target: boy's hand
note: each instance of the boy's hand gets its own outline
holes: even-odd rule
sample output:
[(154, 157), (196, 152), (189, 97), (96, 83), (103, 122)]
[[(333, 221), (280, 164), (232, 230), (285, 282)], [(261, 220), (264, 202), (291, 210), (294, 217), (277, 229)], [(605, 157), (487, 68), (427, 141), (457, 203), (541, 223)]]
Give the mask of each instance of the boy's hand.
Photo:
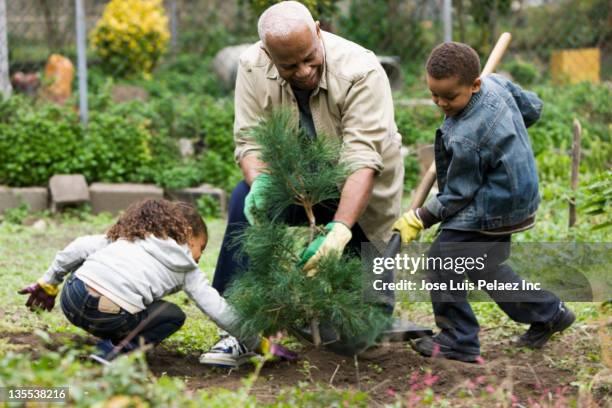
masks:
[(418, 235), (420, 231), (424, 228), (424, 225), (420, 218), (417, 215), (414, 210), (410, 210), (403, 214), (392, 226), (393, 230), (399, 231), (403, 243), (409, 243), (415, 239)]
[(262, 204), (263, 199), (262, 196), (263, 192), (270, 183), (270, 177), (268, 174), (262, 173), (255, 178), (252, 183), (250, 190), (245, 199), (244, 209), (244, 213), (250, 225), (254, 225), (254, 218), (253, 211), (258, 209)]
[(302, 255), (300, 264), (305, 264), (303, 268), (309, 277), (314, 276), (317, 272), (316, 266), (321, 257), (332, 251), (335, 251), (341, 254), (352, 237), (351, 231), (346, 225), (341, 222), (329, 222), (325, 228), (328, 234), (318, 237), (312, 241)]
[(25, 305), (32, 310), (39, 308), (49, 311), (53, 309), (55, 303), (55, 299), (58, 293), (58, 289), (57, 286), (38, 281), (18, 291), (19, 294), (28, 294), (30, 295)]

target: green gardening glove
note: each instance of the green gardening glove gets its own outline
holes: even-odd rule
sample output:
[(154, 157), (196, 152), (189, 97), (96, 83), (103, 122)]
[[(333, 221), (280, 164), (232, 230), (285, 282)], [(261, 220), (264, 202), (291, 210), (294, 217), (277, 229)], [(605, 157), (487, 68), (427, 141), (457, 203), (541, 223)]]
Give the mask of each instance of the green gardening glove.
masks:
[(261, 209), (263, 205), (263, 194), (265, 190), (270, 184), (271, 180), (269, 174), (262, 173), (253, 180), (250, 191), (245, 198), (244, 213), (250, 225), (254, 225), (255, 218), (254, 217), (254, 212)]
[(307, 248), (302, 254), (300, 265), (303, 265), (303, 269), (310, 278), (317, 273), (317, 263), (321, 258), (330, 252), (334, 251), (341, 254), (352, 237), (351, 231), (344, 223), (335, 221), (327, 224), (325, 228), (327, 232), (325, 236), (320, 236), (313, 240)]

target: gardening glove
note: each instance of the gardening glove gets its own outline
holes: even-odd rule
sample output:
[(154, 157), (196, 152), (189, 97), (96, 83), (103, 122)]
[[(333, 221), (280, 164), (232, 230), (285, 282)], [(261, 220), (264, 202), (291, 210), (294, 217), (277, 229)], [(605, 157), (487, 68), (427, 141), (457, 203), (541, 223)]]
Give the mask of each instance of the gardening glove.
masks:
[(332, 251), (337, 251), (340, 255), (352, 237), (351, 231), (346, 225), (341, 222), (334, 221), (327, 224), (325, 228), (327, 232), (325, 236), (320, 236), (313, 240), (303, 253), (300, 264), (304, 264), (303, 269), (309, 277), (314, 276), (317, 272), (316, 266), (320, 258)]
[(255, 178), (252, 183), (250, 191), (245, 198), (244, 213), (249, 223), (249, 224), (253, 225), (255, 220), (254, 216), (254, 212), (262, 207), (263, 203), (263, 193), (268, 185), (270, 184), (270, 177), (268, 174), (262, 173)]
[(55, 299), (58, 293), (58, 286), (46, 283), (39, 279), (38, 281), (18, 291), (19, 294), (28, 294), (30, 295), (25, 305), (32, 310), (39, 308), (49, 311), (53, 309), (55, 303)]
[(261, 354), (265, 355), (269, 354), (275, 357), (290, 361), (298, 360), (298, 354), (284, 347), (279, 344), (272, 342), (266, 338), (262, 338), (260, 345), (259, 350)]
[(411, 242), (417, 237), (419, 233), (424, 227), (423, 223), (414, 210), (410, 210), (403, 214), (392, 226), (393, 230), (399, 231), (401, 238), (402, 242), (406, 244)]

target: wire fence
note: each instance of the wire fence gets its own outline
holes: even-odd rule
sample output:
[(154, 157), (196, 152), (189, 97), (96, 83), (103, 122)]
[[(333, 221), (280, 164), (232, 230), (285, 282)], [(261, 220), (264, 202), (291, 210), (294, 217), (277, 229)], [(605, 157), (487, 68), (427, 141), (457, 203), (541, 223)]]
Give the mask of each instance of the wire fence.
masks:
[[(612, 63), (611, 4), (608, 0), (448, 0), (446, 4), (452, 4), (452, 39), (472, 45), (484, 58), (501, 31), (510, 31), (514, 37), (505, 66), (513, 76), (551, 78), (556, 82), (588, 80), (596, 82), (610, 79)], [(336, 2), (335, 15), (319, 15), (324, 27), (382, 54), (399, 56), (403, 65), (421, 70), (429, 50), (444, 39), (444, 0), (345, 0)], [(0, 44), (0, 77), (11, 75), (40, 73), (51, 53), (64, 55), (76, 64), (75, 0), (0, 0), (0, 24), (6, 33), (6, 44)], [(256, 19), (250, 9), (248, 0), (165, 0), (164, 5), (172, 35), (170, 55), (185, 52), (211, 54), (224, 46), (256, 39)], [(109, 0), (82, 0), (85, 10), (86, 27), (89, 32), (101, 16)], [(96, 65), (97, 58), (89, 46), (88, 51), (89, 68)], [(0, 43), (4, 42), (2, 29), (0, 29)]]

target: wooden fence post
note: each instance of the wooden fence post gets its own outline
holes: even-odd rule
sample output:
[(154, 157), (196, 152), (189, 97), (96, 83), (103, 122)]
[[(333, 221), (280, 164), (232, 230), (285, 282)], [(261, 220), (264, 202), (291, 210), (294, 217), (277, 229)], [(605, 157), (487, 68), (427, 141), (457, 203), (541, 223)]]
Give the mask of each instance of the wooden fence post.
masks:
[(578, 185), (579, 172), (581, 145), (581, 133), (582, 131), (580, 122), (575, 118), (573, 122), (573, 135), (572, 156), (571, 179), (571, 187), (572, 191), (569, 204), (569, 226), (570, 228), (574, 226), (576, 222), (576, 192)]

